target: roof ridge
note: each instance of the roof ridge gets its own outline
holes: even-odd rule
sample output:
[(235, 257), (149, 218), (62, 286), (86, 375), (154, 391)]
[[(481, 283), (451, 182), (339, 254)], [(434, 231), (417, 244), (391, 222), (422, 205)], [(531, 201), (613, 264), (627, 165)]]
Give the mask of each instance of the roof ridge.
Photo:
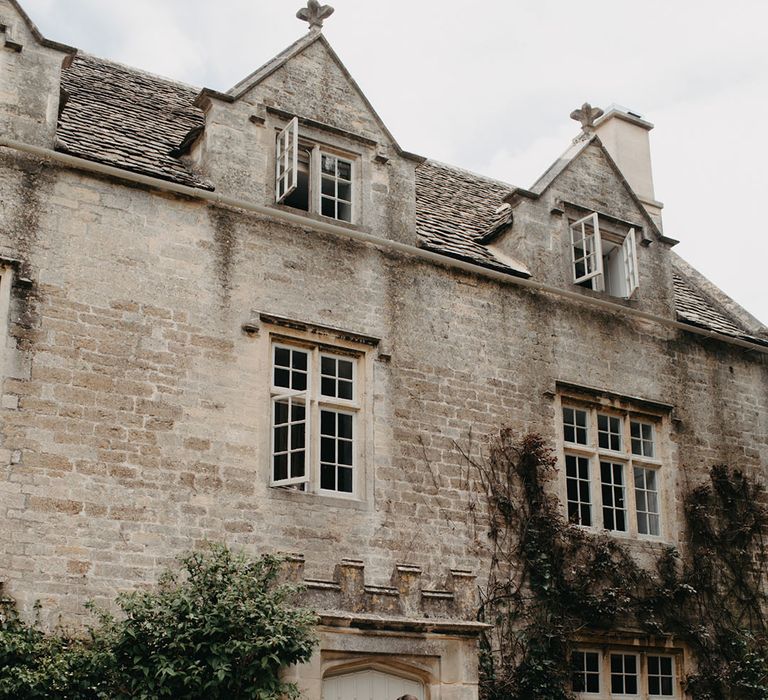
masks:
[(493, 177), (481, 174), (466, 168), (446, 163), (445, 162), (430, 158), (426, 158), (424, 162), (417, 167), (430, 164), (445, 168), (476, 178), (480, 178), (488, 182), (492, 182), (511, 191), (514, 190), (519, 189), (519, 187)]
[(162, 75), (117, 61), (97, 56), (88, 52), (78, 50), (78, 52), (73, 59), (73, 63), (79, 59), (84, 59), (89, 60), (123, 70), (129, 73), (144, 76), (179, 88), (183, 88), (194, 94), (198, 94), (201, 88), (192, 84)]

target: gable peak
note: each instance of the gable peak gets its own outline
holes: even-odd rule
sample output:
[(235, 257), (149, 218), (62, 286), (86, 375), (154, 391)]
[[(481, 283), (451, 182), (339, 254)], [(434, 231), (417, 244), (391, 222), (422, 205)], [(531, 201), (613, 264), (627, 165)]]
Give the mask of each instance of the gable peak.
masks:
[(301, 20), (309, 23), (309, 32), (321, 32), (324, 20), (331, 16), (335, 9), (329, 5), (322, 5), (316, 0), (308, 0), (306, 8), (302, 8), (297, 12), (296, 17)]
[(599, 118), (603, 116), (604, 112), (601, 108), (593, 107), (589, 102), (585, 102), (581, 107), (571, 112), (570, 118), (581, 123), (582, 127), (582, 136), (589, 136), (595, 132), (595, 123)]

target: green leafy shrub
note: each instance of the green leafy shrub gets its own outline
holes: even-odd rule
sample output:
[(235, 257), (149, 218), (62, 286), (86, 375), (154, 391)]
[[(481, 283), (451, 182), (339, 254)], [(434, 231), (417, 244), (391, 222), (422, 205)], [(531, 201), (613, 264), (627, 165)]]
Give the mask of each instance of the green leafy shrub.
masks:
[(255, 560), (219, 545), (210, 545), (207, 549), (181, 557), (179, 569), (165, 571), (156, 588), (121, 595), (117, 602), (123, 614), (118, 618), (101, 613), (99, 624), (89, 630), (86, 636), (78, 639), (61, 631), (48, 635), (20, 620), (9, 600), (0, 609), (0, 699), (63, 698), (74, 700), (97, 698), (245, 699), (270, 700), (298, 696), (296, 688), (279, 680), (284, 667), (308, 660), (316, 642), (312, 631), (317, 619), (311, 611), (293, 608), (290, 601), (296, 589), (279, 583), (280, 559), (268, 555)]

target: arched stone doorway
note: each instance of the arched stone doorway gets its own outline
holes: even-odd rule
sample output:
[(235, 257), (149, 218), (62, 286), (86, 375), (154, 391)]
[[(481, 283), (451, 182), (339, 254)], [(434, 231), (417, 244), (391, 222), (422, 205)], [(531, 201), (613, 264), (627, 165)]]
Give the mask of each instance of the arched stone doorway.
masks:
[(423, 684), (417, 681), (407, 679), (373, 669), (366, 669), (324, 679), (322, 689), (322, 700), (396, 700), (402, 696), (410, 694), (419, 700), (426, 700)]

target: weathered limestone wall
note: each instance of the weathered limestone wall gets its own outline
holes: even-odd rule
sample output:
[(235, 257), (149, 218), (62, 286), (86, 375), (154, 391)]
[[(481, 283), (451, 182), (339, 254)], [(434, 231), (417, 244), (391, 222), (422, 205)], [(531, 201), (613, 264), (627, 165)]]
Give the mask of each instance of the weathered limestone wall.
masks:
[(61, 65), (67, 54), (59, 50), (40, 45), (12, 4), (6, 0), (0, 0), (0, 132), (5, 137), (47, 147), (53, 146), (58, 110)]
[[(221, 540), (256, 551), (302, 551), (309, 575), (327, 579), (333, 564), (345, 557), (364, 560), (370, 581), (386, 584), (395, 563), (417, 563), (438, 585), (452, 567), (482, 572), (485, 532), (473, 524), (461, 451), (501, 425), (539, 432), (554, 443), (558, 419), (552, 394), (557, 379), (675, 405), (669, 483), (702, 477), (710, 464), (724, 462), (764, 473), (768, 462), (768, 366), (756, 353), (595, 311), (506, 284), (390, 254), (332, 236), (56, 168), (4, 153), (0, 165), (0, 250), (22, 259), (32, 287), (14, 286), (10, 327), (18, 371), (3, 380), (0, 440), (0, 576), (26, 609), (39, 598), (50, 618), (77, 619), (87, 598), (107, 602), (116, 592), (153, 580), (162, 564), (205, 539)], [(256, 310), (381, 338), (366, 360), (365, 412), (370, 415), (363, 499), (356, 503), (269, 488), (269, 328), (250, 336), (240, 329)]]

